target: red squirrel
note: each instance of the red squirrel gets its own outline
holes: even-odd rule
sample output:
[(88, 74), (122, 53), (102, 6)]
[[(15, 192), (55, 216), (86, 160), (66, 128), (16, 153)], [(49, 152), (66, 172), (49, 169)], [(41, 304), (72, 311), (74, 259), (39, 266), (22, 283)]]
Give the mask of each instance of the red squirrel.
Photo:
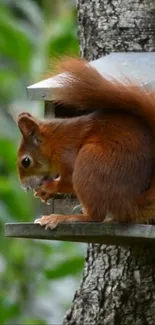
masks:
[[(40, 225), (53, 229), (61, 222), (103, 222), (108, 214), (114, 222), (147, 223), (155, 216), (155, 108), (155, 92), (142, 89), (138, 86), (128, 81), (122, 82), (113, 79), (108, 80), (86, 61), (82, 59), (69, 59), (59, 64), (59, 72), (67, 72), (65, 80), (59, 74), (58, 78), (61, 87), (53, 89), (55, 102), (71, 107), (78, 111), (89, 111), (89, 114), (71, 118), (59, 118), (40, 120), (27, 113), (20, 114), (17, 121), (22, 137), (18, 150), (18, 171), (21, 184), (27, 189), (35, 189), (35, 196), (46, 202), (56, 193), (75, 193), (83, 208), (83, 214), (67, 215), (52, 214), (36, 220)], [(60, 174), (59, 178), (53, 179), (54, 174)]]

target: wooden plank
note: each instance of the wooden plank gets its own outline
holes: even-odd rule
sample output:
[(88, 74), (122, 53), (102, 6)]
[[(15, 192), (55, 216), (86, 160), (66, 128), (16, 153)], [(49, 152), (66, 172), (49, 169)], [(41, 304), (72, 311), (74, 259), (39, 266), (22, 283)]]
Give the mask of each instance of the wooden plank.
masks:
[(78, 200), (74, 199), (70, 199), (69, 197), (65, 197), (65, 195), (60, 198), (53, 198), (50, 205), (44, 205), (43, 210), (41, 213), (42, 214), (48, 215), (52, 213), (59, 214), (69, 214), (76, 213), (72, 210), (74, 210), (76, 206), (76, 209), (79, 204)]
[[(90, 62), (90, 64), (96, 68), (104, 77), (109, 78), (113, 77), (122, 80), (126, 76), (132, 80), (134, 80), (142, 87), (146, 85), (150, 87), (155, 89), (155, 52), (143, 52), (139, 53), (133, 52), (135, 53), (129, 52), (123, 52), (121, 53), (112, 53), (99, 59)], [(56, 99), (53, 95), (52, 88), (53, 90), (61, 86), (59, 82), (59, 75), (56, 76), (39, 82), (28, 87), (27, 88), (28, 95), (29, 99), (34, 100), (46, 100), (50, 101)], [(61, 75), (64, 79), (64, 83), (66, 76), (66, 72)]]
[(44, 104), (44, 108), (45, 106), (44, 110), (45, 116), (50, 118), (54, 118), (55, 116), (55, 106), (52, 101), (45, 101)]
[(124, 52), (118, 53), (120, 52), (116, 53), (112, 53), (109, 55), (101, 58), (97, 60), (91, 62), (92, 65), (103, 75), (104, 75), (109, 78), (112, 77), (122, 80), (123, 80), (125, 76), (129, 77), (131, 80), (135, 80), (139, 85), (143, 86), (143, 84), (147, 84), (154, 81), (155, 79), (154, 72), (155, 74), (155, 52), (142, 52), (138, 53), (134, 52)]
[(151, 225), (145, 225), (141, 224), (137, 225), (132, 225), (112, 223), (107, 224), (99, 223), (71, 223), (58, 225), (58, 227), (54, 230), (46, 229), (38, 224), (30, 223), (6, 223), (5, 226), (5, 237), (14, 237), (32, 239), (38, 239), (53, 240), (66, 241), (86, 243), (96, 243), (103, 244), (124, 246), (143, 245), (151, 245), (152, 248), (155, 243), (155, 226)]
[[(63, 86), (59, 84), (59, 74), (58, 76), (46, 79), (35, 84), (28, 86), (27, 89), (28, 96), (30, 100), (44, 100), (49, 101), (57, 99), (53, 96), (52, 88), (53, 89)], [(61, 74), (61, 79), (65, 78), (64, 79), (64, 83), (65, 81), (66, 74)]]

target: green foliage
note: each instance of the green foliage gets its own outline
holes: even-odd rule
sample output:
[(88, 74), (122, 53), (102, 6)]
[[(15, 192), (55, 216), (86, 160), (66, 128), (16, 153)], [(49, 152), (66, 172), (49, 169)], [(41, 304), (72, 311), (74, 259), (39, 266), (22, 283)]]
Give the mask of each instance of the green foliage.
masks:
[(74, 275), (80, 272), (82, 268), (83, 264), (83, 259), (81, 256), (77, 257), (78, 256), (70, 258), (66, 261), (61, 261), (59, 264), (56, 260), (56, 265), (52, 265), (52, 270), (51, 268), (46, 270), (45, 271), (46, 276), (51, 279), (57, 279), (66, 276), (71, 275), (69, 276)]
[(49, 50), (52, 55), (63, 55), (64, 53), (69, 55), (76, 53), (78, 53), (78, 49), (79, 49), (77, 40), (75, 37), (76, 33), (75, 18), (75, 13), (73, 12), (65, 12), (62, 16), (61, 20), (55, 21), (49, 30), (50, 30)]
[[(45, 71), (52, 55), (67, 53), (77, 54), (79, 50), (76, 35), (75, 7), (71, 5), (72, 1), (57, 1), (56, 6), (52, 0), (39, 1), (35, 0), (0, 0), (0, 7), (0, 124), (0, 248), (0, 324), (37, 324), (44, 325), (53, 323), (53, 319), (59, 323), (68, 303), (66, 299), (62, 305), (57, 293), (57, 280), (62, 286), (62, 298), (66, 290), (65, 279), (72, 277), (75, 283), (81, 273), (83, 264), (83, 246), (67, 243), (11, 239), (4, 238), (4, 222), (33, 221), (41, 212), (40, 203), (30, 195), (21, 190), (17, 174), (17, 147), (20, 134), (14, 122), (9, 113), (14, 116), (21, 110), (27, 108), (40, 114), (40, 105), (35, 106), (26, 100), (26, 85), (38, 81), (41, 73)], [(49, 301), (54, 301), (57, 307), (57, 314)], [(69, 296), (70, 301), (74, 290), (73, 286)], [(43, 300), (48, 307), (43, 306)]]

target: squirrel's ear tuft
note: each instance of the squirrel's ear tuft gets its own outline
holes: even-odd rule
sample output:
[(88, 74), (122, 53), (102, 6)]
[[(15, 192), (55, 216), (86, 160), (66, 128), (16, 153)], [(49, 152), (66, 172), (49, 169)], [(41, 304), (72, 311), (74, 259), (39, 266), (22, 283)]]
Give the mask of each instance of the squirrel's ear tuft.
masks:
[(32, 137), (33, 139), (37, 139), (37, 136), (39, 139), (40, 132), (39, 128), (39, 124), (38, 124), (36, 119), (31, 115), (28, 113), (21, 113), (18, 118), (17, 123), (19, 128), (21, 132), (24, 137)]

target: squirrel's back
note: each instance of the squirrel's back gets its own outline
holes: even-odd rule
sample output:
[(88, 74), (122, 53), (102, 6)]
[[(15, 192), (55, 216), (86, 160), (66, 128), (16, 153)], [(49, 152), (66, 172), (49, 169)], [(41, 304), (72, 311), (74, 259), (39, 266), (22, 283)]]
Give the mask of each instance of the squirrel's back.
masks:
[[(99, 146), (105, 154), (108, 161), (105, 169), (109, 168), (109, 175), (120, 173), (119, 177), (114, 178), (116, 183), (123, 182), (130, 187), (129, 184), (131, 185), (131, 190), (136, 193), (132, 195), (138, 195), (149, 188), (152, 179), (154, 162), (153, 147), (154, 146), (152, 133), (147, 125), (137, 117), (133, 116), (129, 116), (126, 114), (108, 114), (103, 116), (99, 114), (94, 114), (94, 126), (91, 130), (90, 134), (88, 138), (88, 143), (96, 143), (96, 149)], [(116, 160), (114, 164), (113, 164), (112, 159)], [(111, 166), (111, 161), (113, 166)]]

